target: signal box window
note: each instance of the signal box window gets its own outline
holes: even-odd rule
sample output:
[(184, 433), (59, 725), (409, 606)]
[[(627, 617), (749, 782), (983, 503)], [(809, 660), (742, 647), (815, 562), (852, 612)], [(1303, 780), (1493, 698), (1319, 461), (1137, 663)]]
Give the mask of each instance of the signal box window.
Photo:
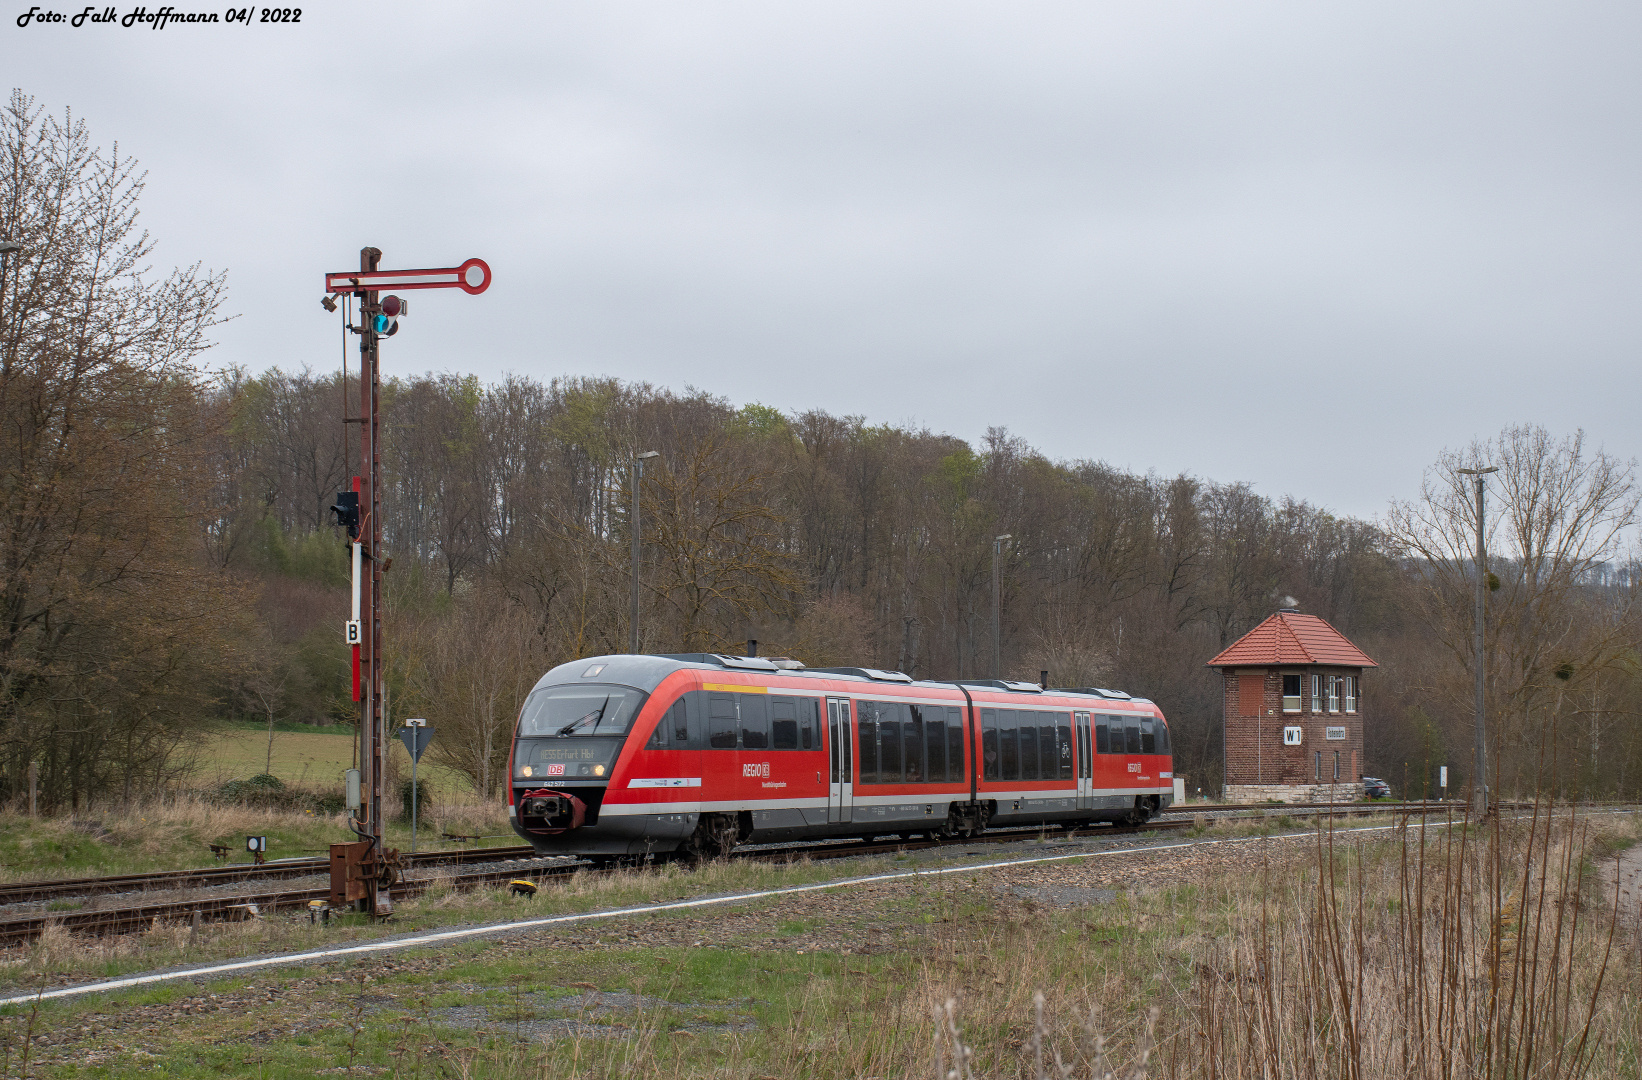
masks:
[(1319, 713), (1323, 712), (1322, 697), (1322, 676), (1313, 673), (1310, 677), (1310, 712)]
[(1340, 678), (1336, 676), (1327, 676), (1327, 712), (1335, 713), (1340, 711)]
[(1348, 713), (1355, 713), (1357, 709), (1358, 678), (1353, 676), (1343, 677), (1344, 689), (1344, 711)]
[(1283, 682), (1283, 689), (1282, 708), (1285, 713), (1301, 711), (1301, 690), (1302, 676), (1298, 674), (1286, 674), (1282, 676)]

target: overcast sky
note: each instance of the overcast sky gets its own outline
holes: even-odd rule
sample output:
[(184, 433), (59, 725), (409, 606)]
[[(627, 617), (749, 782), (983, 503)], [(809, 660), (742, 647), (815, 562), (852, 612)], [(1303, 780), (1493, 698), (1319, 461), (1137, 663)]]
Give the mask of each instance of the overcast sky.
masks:
[(341, 362), (339, 319), (319, 307), (324, 272), (357, 268), (359, 247), (381, 247), (387, 269), (488, 260), (496, 280), (488, 293), (422, 292), (383, 357), (386, 373), (605, 374), (777, 406), (915, 423), (973, 440), (1001, 424), (1051, 456), (1232, 481), (1365, 517), (1412, 493), (1439, 451), (1521, 421), (1574, 431), (1628, 459), (1642, 452), (1636, 360), (1642, 275), (1642, 8), (1634, 3), (1063, 3), (319, 4), (293, 25), (16, 27), (29, 4), (8, 0), (0, 30), (0, 72), (53, 112), (68, 107), (149, 170), (143, 222), (160, 242), (157, 262), (227, 269), (236, 321), (222, 329), (213, 363), (325, 369)]

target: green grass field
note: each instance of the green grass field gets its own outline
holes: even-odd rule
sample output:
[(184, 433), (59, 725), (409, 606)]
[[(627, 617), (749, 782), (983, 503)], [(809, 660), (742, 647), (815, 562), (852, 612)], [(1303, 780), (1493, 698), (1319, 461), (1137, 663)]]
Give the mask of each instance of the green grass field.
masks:
[[(344, 772), (354, 764), (354, 734), (349, 727), (316, 728), (305, 725), (276, 725), (273, 738), (271, 766), (268, 759), (269, 743), (267, 726), (253, 723), (228, 725), (201, 750), (194, 772), (196, 783), (213, 788), (234, 779), (244, 779), (268, 771), (285, 782), (315, 788), (342, 788)], [(464, 774), (435, 764), (426, 755), (418, 768), (418, 782), (427, 783), (435, 798), (465, 799), (471, 797), (472, 785)], [(393, 759), (390, 767), (406, 778), (411, 774), (411, 761), (401, 741), (391, 737), (389, 751)]]

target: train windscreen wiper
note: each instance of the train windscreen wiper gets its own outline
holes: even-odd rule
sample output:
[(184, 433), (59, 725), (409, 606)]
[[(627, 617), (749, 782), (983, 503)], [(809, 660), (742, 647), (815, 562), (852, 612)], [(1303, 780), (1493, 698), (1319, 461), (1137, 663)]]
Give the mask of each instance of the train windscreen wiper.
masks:
[(607, 705), (608, 707), (609, 697), (596, 709), (573, 722), (561, 728), (556, 734), (561, 737), (568, 736), (578, 728), (591, 722), (595, 724), (601, 719)]

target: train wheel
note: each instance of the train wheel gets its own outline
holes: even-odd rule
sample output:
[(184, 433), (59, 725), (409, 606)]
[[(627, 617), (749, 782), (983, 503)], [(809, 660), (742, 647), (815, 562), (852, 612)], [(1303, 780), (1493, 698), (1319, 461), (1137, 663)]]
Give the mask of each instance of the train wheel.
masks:
[(1126, 823), (1133, 826), (1143, 825), (1151, 817), (1151, 807), (1141, 798), (1137, 796), (1135, 805), (1126, 818)]
[(740, 832), (740, 825), (735, 814), (703, 814), (694, 831), (682, 849), (688, 856), (696, 861), (707, 861), (728, 856), (737, 844)]

